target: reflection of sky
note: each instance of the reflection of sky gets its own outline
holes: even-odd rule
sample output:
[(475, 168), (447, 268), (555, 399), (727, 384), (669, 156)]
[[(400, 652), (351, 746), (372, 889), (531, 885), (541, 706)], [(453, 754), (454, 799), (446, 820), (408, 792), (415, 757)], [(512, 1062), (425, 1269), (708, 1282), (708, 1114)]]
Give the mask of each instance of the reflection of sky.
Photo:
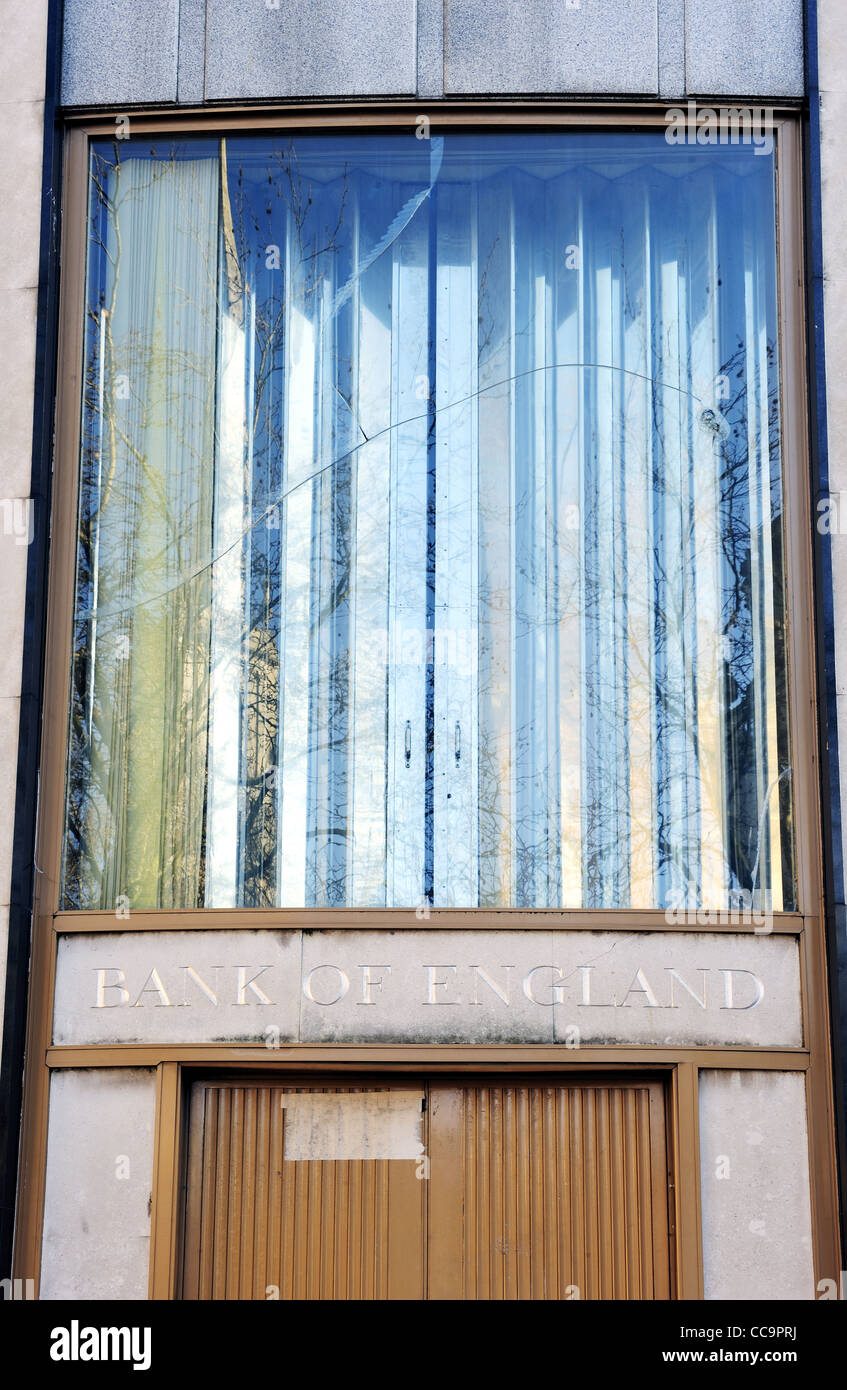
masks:
[[(717, 900), (749, 870), (765, 797), (787, 748), (772, 668), (785, 657), (773, 623), (782, 557), (770, 554), (770, 514), (780, 508), (778, 441), (772, 434), (776, 376), (772, 160), (745, 148), (670, 148), (660, 132), (554, 134), (315, 136), (179, 143), (178, 160), (227, 158), (219, 228), (205, 252), (216, 273), (215, 456), (208, 461), (213, 520), (205, 552), (185, 569), (182, 544), (198, 510), (190, 488), (163, 518), (161, 563), (120, 580), (145, 483), (115, 483), (97, 527), (101, 569), (114, 569), (90, 626), (156, 603), (165, 615), (189, 580), (212, 573), (205, 892), (207, 905), (228, 905), (251, 876), (244, 817), (258, 806), (279, 850), (271, 892), (286, 901), (418, 902), (427, 883), (440, 901), (607, 906), (660, 902), (681, 877)], [(166, 431), (172, 402), (210, 367), (180, 349), (155, 388)], [(111, 276), (102, 251), (92, 253), (91, 303)], [(157, 448), (148, 427), (129, 417), (129, 448)], [(258, 728), (257, 681), (273, 704), (272, 728)], [(423, 822), (431, 823), (436, 867), (422, 865)], [(426, 642), (427, 587), (434, 588), (435, 642)], [(735, 759), (761, 769), (758, 783), (741, 777)], [(147, 147), (126, 141), (120, 159), (136, 161)], [(181, 287), (161, 281), (162, 308)], [(266, 813), (251, 787), (268, 784)], [(729, 400), (714, 384), (732, 371)], [(94, 596), (81, 588), (81, 618)], [(122, 255), (133, 238), (127, 212)]]

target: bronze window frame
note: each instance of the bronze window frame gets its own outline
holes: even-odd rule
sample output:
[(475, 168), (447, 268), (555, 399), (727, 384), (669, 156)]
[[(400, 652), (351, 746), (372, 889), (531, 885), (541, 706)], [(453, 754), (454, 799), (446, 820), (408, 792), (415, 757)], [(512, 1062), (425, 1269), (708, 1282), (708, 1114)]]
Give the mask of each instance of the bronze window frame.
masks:
[[(229, 909), (132, 911), (128, 921), (117, 922), (113, 912), (59, 911), (82, 383), (89, 143), (114, 133), (127, 113), (66, 114), (58, 361), (46, 651), (25, 1089), (15, 1268), (23, 1278), (39, 1276), (50, 1069), (66, 1066), (145, 1066), (157, 1069), (157, 1102), (151, 1297), (169, 1297), (161, 1253), (174, 1230), (174, 1186), (179, 1170), (180, 1100), (183, 1073), (194, 1067), (271, 1064), (258, 1048), (225, 1046), (52, 1046), (53, 994), (58, 937), (71, 933), (306, 928), (310, 930), (623, 930), (627, 932), (754, 932), (736, 923), (667, 922), (664, 911), (432, 909), (424, 922), (410, 909)], [(794, 794), (797, 911), (774, 913), (773, 931), (797, 938), (800, 955), (804, 1046), (786, 1049), (617, 1047), (580, 1049), (579, 1070), (624, 1066), (671, 1071), (671, 1123), (678, 1178), (679, 1297), (702, 1298), (697, 1101), (697, 1068), (804, 1070), (806, 1077), (815, 1279), (838, 1277), (837, 1197), (832, 1109), (832, 1066), (825, 940), (814, 634), (812, 512), (810, 495), (801, 121), (795, 108), (775, 107), (769, 122), (775, 138), (777, 182), (777, 258), (789, 689)], [(131, 134), (223, 134), (286, 130), (415, 128), (423, 111), (436, 131), (452, 128), (665, 128), (668, 103), (570, 105), (547, 102), (422, 102), (130, 110)], [(297, 1046), (273, 1055), (276, 1067), (385, 1069), (448, 1065), (560, 1067), (561, 1052), (541, 1046), (500, 1048), (423, 1046)]]

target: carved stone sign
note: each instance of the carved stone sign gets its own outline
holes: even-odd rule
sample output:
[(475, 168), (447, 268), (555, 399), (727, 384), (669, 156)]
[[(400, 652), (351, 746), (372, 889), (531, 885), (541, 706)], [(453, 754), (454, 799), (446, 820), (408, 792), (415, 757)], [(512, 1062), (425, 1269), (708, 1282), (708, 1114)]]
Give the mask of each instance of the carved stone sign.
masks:
[(288, 1042), (558, 1042), (567, 1047), (609, 1044), (802, 1046), (798, 948), (794, 937), (723, 934), (501, 931), (208, 931), (69, 934), (60, 938), (54, 1016), (55, 1044), (154, 1042), (177, 1043), (252, 1043), (269, 1047)]

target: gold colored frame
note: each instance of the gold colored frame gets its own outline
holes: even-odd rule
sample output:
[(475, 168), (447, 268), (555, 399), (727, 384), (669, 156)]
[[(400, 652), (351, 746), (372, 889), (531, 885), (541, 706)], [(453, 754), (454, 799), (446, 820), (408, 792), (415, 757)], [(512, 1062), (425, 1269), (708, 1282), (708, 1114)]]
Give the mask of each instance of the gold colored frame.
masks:
[[(46, 1159), (50, 1070), (63, 1067), (151, 1067), (156, 1071), (156, 1118), (149, 1297), (174, 1297), (181, 1166), (184, 1085), (197, 1069), (326, 1071), (389, 1074), (406, 1071), (628, 1071), (665, 1076), (669, 1087), (668, 1131), (675, 1174), (673, 1217), (677, 1299), (703, 1298), (698, 1101), (698, 1068), (804, 1071), (806, 1084), (815, 1281), (836, 1277), (839, 1267), (832, 1068), (823, 903), (815, 686), (803, 252), (801, 129), (796, 113), (781, 107), (770, 120), (776, 143), (779, 325), (789, 668), (798, 911), (774, 914), (773, 931), (797, 937), (800, 953), (804, 1046), (790, 1049), (725, 1048), (587, 1047), (563, 1061), (563, 1049), (551, 1046), (299, 1045), (269, 1051), (254, 1046), (188, 1045), (52, 1046), (52, 1017), (58, 936), (78, 932), (271, 928), (423, 930), (534, 929), (744, 933), (738, 924), (668, 924), (662, 911), (507, 911), (434, 909), (425, 923), (407, 909), (286, 909), (134, 912), (125, 924), (107, 912), (58, 911), (67, 735), (82, 380), (89, 140), (115, 133), (115, 115), (68, 114), (66, 125), (53, 510), (35, 891), (14, 1274), (39, 1279)], [(525, 102), (502, 103), (425, 101), (211, 109), (173, 109), (130, 112), (131, 134), (208, 134), (276, 130), (413, 128), (423, 111), (433, 128), (663, 128), (666, 104), (570, 106)]]
[[(654, 1278), (662, 1291), (653, 1295), (659, 1301), (677, 1298), (678, 1242), (676, 1238), (675, 1168), (676, 1160), (670, 1126), (672, 1073), (608, 1068), (599, 1072), (553, 1068), (539, 1072), (530, 1059), (526, 1064), (510, 1064), (506, 1077), (496, 1066), (482, 1072), (478, 1066), (442, 1064), (439, 1070), (410, 1066), (363, 1075), (349, 1068), (343, 1074), (326, 1069), (305, 1074), (296, 1066), (284, 1072), (186, 1070), (178, 1086), (173, 1124), (163, 1126), (164, 1158), (162, 1180), (163, 1197), (169, 1190), (172, 1132), (186, 1134), (191, 1082), (221, 1087), (232, 1085), (321, 1086), (326, 1084), (361, 1085), (376, 1089), (413, 1085), (428, 1087), (497, 1084), (563, 1085), (579, 1088), (607, 1085), (626, 1088), (649, 1088), (651, 1137), (649, 1166), (651, 1195), (665, 1207), (652, 1227)], [(440, 1181), (422, 1184), (428, 1191), (422, 1196), (428, 1230), (428, 1266), (439, 1265), (440, 1298), (462, 1299), (462, 1230), (455, 1213), (462, 1211), (460, 1146), (445, 1145), (445, 1131), (437, 1138), (431, 1129), (433, 1105), (427, 1105), (425, 1150), (440, 1170)], [(149, 1299), (169, 1300), (183, 1296), (183, 1258), (191, 1221), (191, 1187), (183, 1165), (182, 1200), (169, 1210), (163, 1202), (162, 1228), (155, 1230), (159, 1259), (150, 1261)], [(598, 1262), (609, 1268), (610, 1246), (597, 1243)], [(462, 1130), (454, 1109), (447, 1130), (458, 1137)], [(407, 1234), (409, 1249), (414, 1248), (414, 1227)], [(404, 1234), (400, 1231), (396, 1249), (404, 1251)], [(334, 1240), (329, 1225), (324, 1233), (327, 1244)], [(653, 1131), (654, 1120), (660, 1120), (661, 1136)], [(174, 1086), (173, 1078), (161, 1084)]]

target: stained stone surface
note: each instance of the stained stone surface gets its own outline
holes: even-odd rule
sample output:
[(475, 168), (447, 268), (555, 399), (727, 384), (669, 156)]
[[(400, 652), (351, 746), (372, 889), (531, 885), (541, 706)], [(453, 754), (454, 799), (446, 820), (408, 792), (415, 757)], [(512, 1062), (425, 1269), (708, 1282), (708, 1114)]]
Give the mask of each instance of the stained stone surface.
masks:
[(792, 936), (682, 932), (636, 933), (520, 931), (411, 930), (118, 932), (99, 935), (69, 934), (60, 938), (53, 1037), (57, 1044), (144, 1042), (190, 1043), (227, 1041), (267, 1046), (287, 1042), (561, 1043), (569, 1047), (610, 1044), (800, 1046), (802, 1041), (797, 943)]
[(700, 1071), (700, 1149), (705, 1299), (741, 1300), (810, 1299), (815, 1297), (811, 1226), (804, 1074), (800, 1072)]
[(154, 1069), (110, 1068), (86, 1070), (54, 1070), (51, 1078), (40, 1298), (45, 1299), (147, 1299), (155, 1113), (155, 1073)]

